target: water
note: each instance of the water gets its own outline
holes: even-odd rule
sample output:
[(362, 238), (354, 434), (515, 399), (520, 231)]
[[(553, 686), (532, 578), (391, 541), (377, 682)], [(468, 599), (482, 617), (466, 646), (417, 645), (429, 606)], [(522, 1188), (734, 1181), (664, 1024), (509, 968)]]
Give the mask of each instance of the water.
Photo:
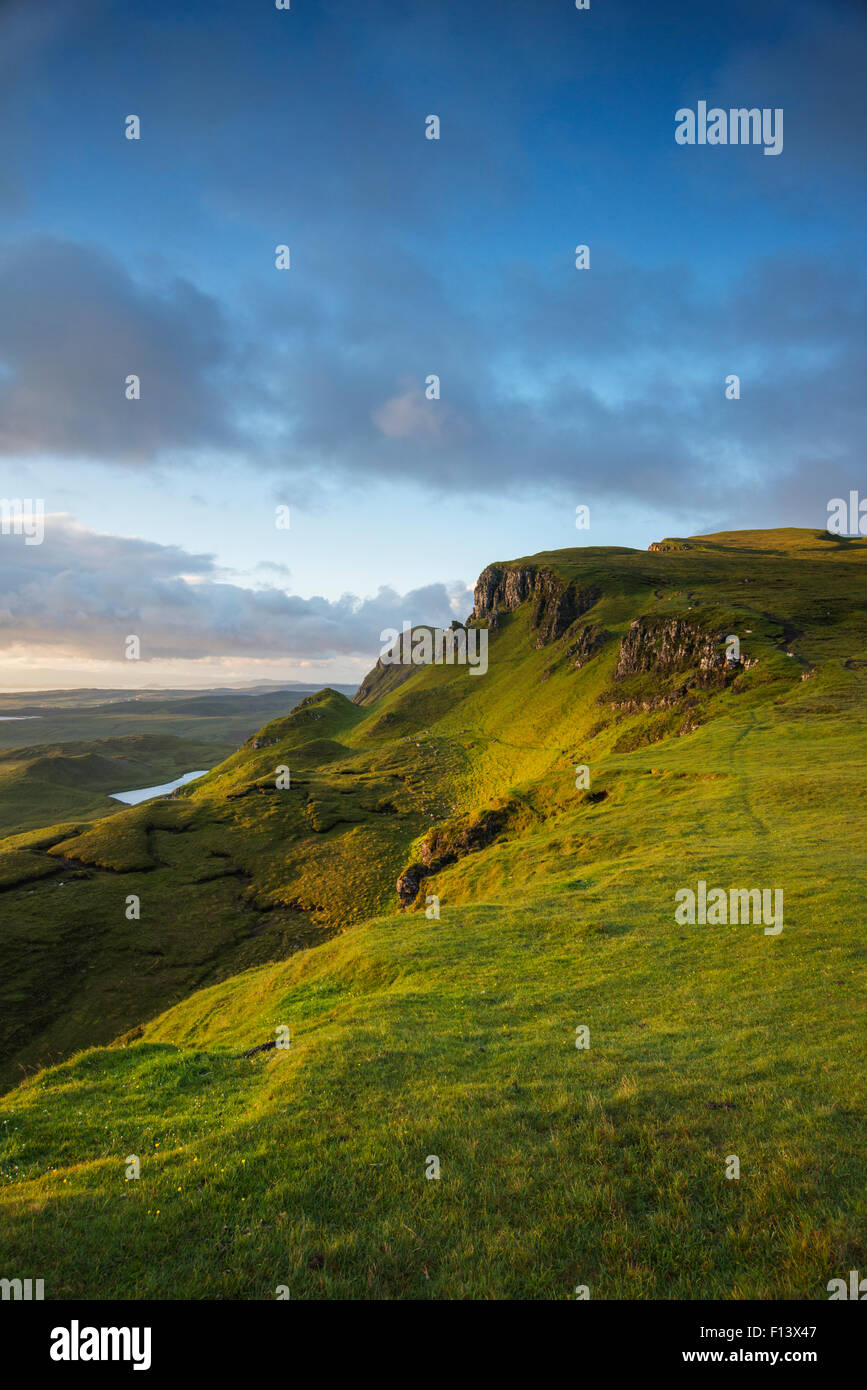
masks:
[(11, 722), (23, 720), (28, 720), (41, 718), (43, 716), (0, 716), (0, 722)]
[(177, 788), (205, 775), (208, 770), (199, 770), (190, 772), (169, 783), (110, 795), (112, 799), (116, 799), (128, 805), (134, 805), (154, 797), (167, 794)]

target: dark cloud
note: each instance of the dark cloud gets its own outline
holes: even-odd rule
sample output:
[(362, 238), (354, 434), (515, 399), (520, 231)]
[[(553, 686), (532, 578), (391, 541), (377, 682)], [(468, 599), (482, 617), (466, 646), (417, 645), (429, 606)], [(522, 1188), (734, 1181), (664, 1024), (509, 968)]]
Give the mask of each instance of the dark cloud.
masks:
[(836, 183), (839, 197), (841, 174), (846, 182), (860, 183), (867, 165), (867, 147), (862, 136), (867, 122), (867, 12), (861, 0), (839, 0), (832, 6), (802, 0), (786, 7), (788, 12), (780, 28), (736, 47), (721, 65), (714, 87), (715, 104), (744, 106), (746, 93), (756, 94), (747, 104), (785, 109), (785, 149), (794, 160), (800, 180), (831, 177)]
[[(831, 467), (848, 475), (860, 465), (867, 412), (861, 384), (867, 367), (864, 276), (858, 268), (787, 256), (756, 262), (722, 286), (710, 287), (684, 267), (646, 268), (611, 258), (599, 247), (588, 272), (573, 271), (570, 260), (550, 267), (515, 266), (501, 272), (492, 293), (455, 305), (442, 290), (437, 297), (423, 276), (418, 302), (409, 291), (400, 298), (401, 333), (380, 329), (381, 289), (376, 268), (342, 280), (340, 335), (331, 332), (326, 311), (308, 332), (304, 313), (295, 320), (299, 337), (276, 351), (273, 382), (292, 380), (291, 417), (278, 426), (266, 452), (363, 477), (408, 479), (465, 496), (477, 491), (519, 495), (528, 491), (608, 496), (624, 491), (647, 502), (694, 503), (696, 491), (738, 489), (744, 467), (767, 478), (769, 493), (811, 461), (819, 478)], [(441, 377), (441, 400), (427, 401), (423, 385), (430, 372)], [(725, 379), (732, 373), (741, 377), (741, 400), (725, 399)]]
[[(745, 472), (766, 478), (769, 499), (788, 476), (852, 476), (860, 463), (867, 413), (862, 387), (867, 361), (864, 276), (858, 270), (791, 257), (758, 262), (722, 287), (709, 288), (683, 267), (642, 268), (597, 251), (587, 272), (570, 265), (510, 265), (473, 301), (456, 301), (443, 284), (405, 254), (362, 267), (350, 256), (335, 266), (326, 293), (321, 263), (318, 292), (304, 275), (274, 292), (283, 297), (283, 322), (275, 321), (273, 303), (257, 330), (255, 298), (242, 328), (231, 330), (220, 306), (185, 281), (152, 292), (135, 283), (119, 262), (93, 249), (42, 241), (0, 255), (0, 442), (7, 453), (78, 453), (122, 465), (162, 463), (176, 449), (242, 451), (248, 465), (298, 478), (317, 473), (353, 480), (408, 480), (452, 495), (545, 493), (587, 499), (626, 493), (638, 500), (677, 507), (708, 488), (732, 507)], [(124, 399), (123, 377), (133, 370), (142, 378), (142, 400)], [(741, 400), (725, 400), (725, 377), (741, 377)], [(427, 400), (424, 385), (430, 373), (440, 377), (441, 400)], [(400, 304), (391, 319), (382, 304)]]
[(40, 162), (40, 132), (33, 111), (33, 95), (44, 73), (42, 65), (53, 53), (62, 53), (62, 45), (76, 25), (85, 24), (104, 8), (104, 0), (78, 0), (74, 7), (61, 0), (41, 0), (38, 5), (29, 0), (0, 0), (0, 208), (7, 214), (19, 214), (29, 207), (33, 171)]
[[(182, 278), (155, 288), (136, 283), (120, 259), (95, 247), (44, 238), (0, 249), (0, 449), (8, 454), (53, 453), (122, 462), (153, 463), (168, 449), (236, 446), (239, 436), (227, 416), (226, 399), (218, 376), (230, 359), (227, 327), (219, 305)], [(134, 374), (140, 378), (140, 400), (126, 399), (125, 378)]]

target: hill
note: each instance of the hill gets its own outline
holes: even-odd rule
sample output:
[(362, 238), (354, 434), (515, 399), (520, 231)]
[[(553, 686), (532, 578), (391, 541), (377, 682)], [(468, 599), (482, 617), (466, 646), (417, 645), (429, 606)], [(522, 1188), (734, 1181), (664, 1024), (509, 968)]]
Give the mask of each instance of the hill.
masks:
[[(33, 1261), (54, 1272), (47, 1296), (263, 1298), (287, 1282), (294, 1297), (569, 1297), (580, 1282), (596, 1297), (824, 1298), (827, 1280), (863, 1260), (865, 1045), (861, 1008), (867, 950), (857, 905), (864, 886), (867, 545), (807, 531), (669, 539), (647, 553), (594, 547), (493, 564), (480, 576), (471, 623), (488, 628), (488, 673), (425, 665), (377, 696), (370, 677), (355, 703), (327, 689), (270, 723), (205, 778), (168, 800), (8, 839), (0, 845), (3, 1051), (8, 1085), (25, 1065), (90, 1049), (29, 1079), (5, 1097), (3, 1267)], [(675, 895), (701, 881), (728, 888), (784, 889), (783, 928), (679, 923)], [(290, 1027), (292, 1047), (239, 1056)], [(142, 1179), (124, 1181), (127, 1154), (142, 1157)], [(129, 894), (141, 899), (141, 920), (124, 919)], [(741, 1179), (725, 1178), (728, 1156), (740, 1156)], [(439, 1182), (424, 1177), (431, 1155), (442, 1165)]]

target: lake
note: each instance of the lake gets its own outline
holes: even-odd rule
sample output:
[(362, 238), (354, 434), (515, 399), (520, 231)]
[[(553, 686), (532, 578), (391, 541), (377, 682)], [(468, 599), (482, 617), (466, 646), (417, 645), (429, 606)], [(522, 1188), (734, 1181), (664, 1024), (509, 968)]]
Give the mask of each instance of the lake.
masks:
[(205, 775), (208, 770), (191, 771), (170, 783), (110, 795), (112, 799), (116, 799), (126, 804), (133, 805), (154, 797), (167, 794), (177, 788)]

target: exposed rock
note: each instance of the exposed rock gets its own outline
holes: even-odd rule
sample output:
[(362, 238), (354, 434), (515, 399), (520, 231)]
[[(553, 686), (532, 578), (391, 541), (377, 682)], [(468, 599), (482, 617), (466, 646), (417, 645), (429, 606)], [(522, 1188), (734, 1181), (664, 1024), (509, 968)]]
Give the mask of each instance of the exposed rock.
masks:
[(365, 677), (353, 698), (353, 703), (360, 706), (366, 706), (373, 703), (383, 695), (395, 689), (405, 682), (418, 668), (411, 664), (395, 663), (384, 663), (380, 657), (375, 666)]
[(272, 1040), (256, 1046), (241, 1054), (242, 1058), (248, 1059), (261, 1052), (271, 1050), (276, 1048), (276, 1041)]
[(397, 881), (397, 892), (402, 904), (406, 907), (415, 901), (423, 879), (438, 872), (466, 855), (483, 849), (503, 832), (519, 811), (518, 804), (510, 801), (504, 805), (488, 808), (468, 821), (459, 821), (432, 827), (419, 848), (420, 859), (403, 870)]
[(699, 685), (710, 685), (724, 682), (727, 673), (734, 671), (741, 663), (727, 659), (725, 651), (725, 633), (715, 632), (682, 618), (651, 619), (642, 618), (634, 621), (622, 640), (614, 679), (620, 680), (642, 673), (661, 675), (687, 670), (695, 671)]
[(531, 617), (531, 626), (537, 633), (536, 647), (540, 648), (561, 637), (571, 624), (596, 602), (598, 591), (582, 591), (571, 585), (566, 585), (549, 572), (539, 572), (534, 590)]
[(497, 626), (501, 612), (514, 612), (525, 601), (532, 601), (530, 625), (536, 636), (536, 646), (540, 648), (560, 638), (576, 619), (591, 608), (600, 596), (599, 590), (594, 588), (581, 589), (572, 582), (568, 583), (551, 571), (527, 566), (508, 568), (498, 565), (490, 565), (482, 572), (474, 591), (474, 609), (468, 621), (488, 621), (489, 625)]
[(509, 821), (512, 808), (505, 806), (485, 810), (467, 824), (462, 826), (446, 825), (433, 828), (422, 843), (419, 853), (426, 873), (434, 873), (468, 854), (486, 847), (505, 829)]
[(695, 697), (688, 697), (688, 687), (685, 685), (672, 692), (664, 695), (655, 695), (648, 699), (627, 699), (610, 703), (610, 709), (630, 714), (677, 708), (695, 703)]
[(429, 871), (424, 865), (416, 863), (405, 868), (397, 879), (396, 888), (401, 902), (405, 907), (414, 901), (420, 888), (422, 879)]
[(501, 606), (510, 613), (529, 597), (536, 574), (528, 566), (504, 570), (500, 565), (491, 565), (481, 572), (474, 591), (474, 608), (470, 618), (478, 620), (487, 618)]
[[(394, 660), (384, 661), (382, 657), (378, 658), (375, 666), (365, 677), (353, 698), (353, 703), (360, 706), (371, 705), (382, 696), (398, 688), (416, 672), (421, 664), (408, 659), (411, 655), (414, 646), (424, 634), (429, 634), (433, 641), (442, 644), (444, 638), (435, 636), (443, 632), (443, 628), (430, 624), (416, 624), (407, 633), (401, 632), (391, 650)], [(465, 625), (453, 619), (449, 625), (449, 632), (463, 631)]]
[(583, 627), (574, 635), (574, 639), (564, 651), (564, 656), (568, 658), (574, 657), (573, 665), (574, 669), (580, 669), (597, 654), (611, 634), (605, 629), (593, 624), (588, 624)]

